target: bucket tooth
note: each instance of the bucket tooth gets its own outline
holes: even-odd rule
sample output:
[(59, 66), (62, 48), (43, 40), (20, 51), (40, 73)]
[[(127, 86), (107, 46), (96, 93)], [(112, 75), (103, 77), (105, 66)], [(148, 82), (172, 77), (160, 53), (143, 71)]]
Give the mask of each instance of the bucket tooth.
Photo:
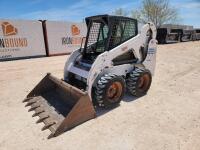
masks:
[(28, 101), (34, 97), (28, 97), (30, 98), (25, 98), (23, 101), (23, 103)]
[(32, 107), (28, 110), (29, 112), (34, 110), (39, 107), (40, 107), (40, 104), (38, 103), (32, 103), (34, 104), (30, 105)]
[(37, 116), (41, 113), (46, 112), (43, 110), (38, 111), (34, 110), (37, 111), (31, 116), (33, 117)]
[(26, 107), (31, 105), (37, 102), (29, 102), (24, 106)]
[(45, 115), (47, 116), (44, 116), (40, 118), (36, 121), (36, 123), (40, 123), (44, 121), (45, 119), (49, 118), (49, 115)]
[(42, 132), (43, 131), (47, 129), (51, 126), (57, 123), (53, 122), (49, 122), (51, 123), (45, 124), (46, 125), (42, 128)]
[(37, 102), (39, 100), (37, 98), (33, 98), (33, 99), (28, 100), (26, 105), (24, 106), (26, 107), (31, 105)]
[(35, 106), (31, 107), (28, 111), (29, 112), (34, 110), (39, 107), (41, 106)]
[(51, 133), (48, 137), (48, 139), (50, 139), (54, 137), (55, 135), (54, 134), (56, 133)]
[(34, 106), (32, 107), (31, 105), (31, 108), (27, 111), (29, 112), (34, 110), (39, 107), (41, 106), (39, 105)]
[(36, 114), (39, 115), (37, 114), (41, 113), (45, 111), (43, 107), (42, 106), (41, 104), (40, 107), (39, 107), (34, 110), (36, 112), (33, 114), (33, 118), (35, 113)]

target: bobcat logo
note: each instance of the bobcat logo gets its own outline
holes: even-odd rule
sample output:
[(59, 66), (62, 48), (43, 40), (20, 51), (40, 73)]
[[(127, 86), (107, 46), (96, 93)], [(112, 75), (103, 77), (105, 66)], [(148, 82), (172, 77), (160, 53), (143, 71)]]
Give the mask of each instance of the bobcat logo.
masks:
[(80, 34), (80, 30), (76, 25), (72, 25), (71, 28), (71, 32), (73, 36), (78, 35)]
[(16, 28), (8, 22), (3, 22), (2, 24), (2, 28), (4, 36), (16, 35), (18, 32), (17, 28)]

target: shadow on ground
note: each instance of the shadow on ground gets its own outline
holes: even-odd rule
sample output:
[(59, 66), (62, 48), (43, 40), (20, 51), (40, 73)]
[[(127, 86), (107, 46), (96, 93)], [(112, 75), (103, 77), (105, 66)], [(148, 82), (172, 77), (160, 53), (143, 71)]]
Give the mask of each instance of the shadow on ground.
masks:
[[(105, 108), (95, 107), (96, 115), (98, 117), (99, 117), (113, 110), (118, 107), (120, 107), (120, 104), (117, 105), (110, 108)], [(127, 102), (132, 102), (136, 100), (139, 100), (141, 98), (139, 97), (135, 97), (127, 93), (127, 95), (126, 93), (122, 101)]]

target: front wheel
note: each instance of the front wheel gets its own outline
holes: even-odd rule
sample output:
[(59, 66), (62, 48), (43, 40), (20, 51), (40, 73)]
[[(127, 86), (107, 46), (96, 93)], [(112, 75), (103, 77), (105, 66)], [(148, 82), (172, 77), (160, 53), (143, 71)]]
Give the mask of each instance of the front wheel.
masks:
[(114, 105), (119, 104), (122, 99), (125, 92), (125, 82), (123, 77), (112, 74), (105, 74), (99, 79), (95, 88), (94, 89), (93, 96), (97, 104), (101, 107), (107, 107), (116, 106)]

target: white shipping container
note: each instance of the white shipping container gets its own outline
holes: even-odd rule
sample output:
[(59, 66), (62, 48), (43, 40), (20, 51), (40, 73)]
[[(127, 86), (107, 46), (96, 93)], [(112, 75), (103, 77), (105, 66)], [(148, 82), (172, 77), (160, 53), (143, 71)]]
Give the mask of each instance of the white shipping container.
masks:
[(38, 21), (34, 21), (16, 20), (0, 20), (0, 60), (14, 59), (19, 58), (27, 57), (31, 57), (46, 56), (46, 53), (43, 34), (42, 23)]
[(46, 21), (45, 23), (46, 33), (46, 37), (48, 45), (48, 54), (49, 56), (56, 55), (68, 54), (72, 52), (72, 51), (80, 48), (82, 41), (82, 39), (85, 40), (84, 37), (86, 36), (87, 32), (87, 28), (85, 23), (80, 23), (66, 22), (50, 21)]

